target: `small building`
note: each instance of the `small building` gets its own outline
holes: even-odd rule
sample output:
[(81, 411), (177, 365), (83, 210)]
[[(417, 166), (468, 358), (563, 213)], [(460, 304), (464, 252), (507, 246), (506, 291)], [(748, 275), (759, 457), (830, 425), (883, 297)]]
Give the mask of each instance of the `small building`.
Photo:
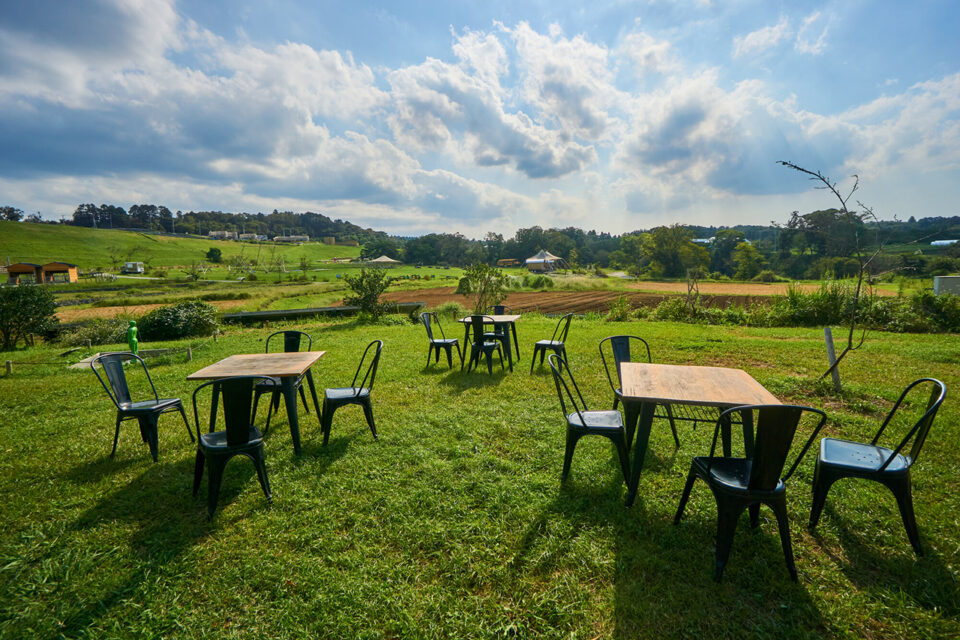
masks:
[(126, 274), (143, 274), (145, 271), (144, 262), (125, 262), (121, 269), (121, 273)]
[(559, 266), (563, 259), (548, 252), (543, 250), (530, 258), (526, 259), (525, 263), (529, 271), (534, 272), (547, 272), (555, 270), (557, 266)]
[(954, 239), (949, 240), (937, 240), (930, 243), (931, 246), (949, 246), (955, 244), (957, 244), (960, 240)]
[(235, 231), (217, 230), (212, 230), (208, 232), (208, 237), (214, 239), (237, 240), (238, 235)]
[(499, 259), (497, 262), (497, 267), (514, 267), (522, 265), (519, 259)]
[(77, 265), (63, 262), (51, 262), (43, 265), (41, 269), (42, 275), (42, 281), (45, 283), (57, 283), (59, 282), (70, 283), (78, 281), (78, 269)]
[(16, 263), (7, 265), (8, 283), (15, 286), (21, 283), (30, 284), (43, 282), (42, 266), (34, 263)]
[(275, 236), (273, 239), (274, 242), (292, 243), (303, 243), (309, 241), (309, 236), (303, 235), (291, 235), (289, 236)]
[(250, 241), (254, 241), (258, 240), (258, 235), (254, 233), (242, 233), (244, 234), (239, 234), (238, 239), (243, 242)]
[(321, 242), (324, 244), (331, 245), (336, 245), (336, 240), (335, 236), (326, 236), (321, 238)]

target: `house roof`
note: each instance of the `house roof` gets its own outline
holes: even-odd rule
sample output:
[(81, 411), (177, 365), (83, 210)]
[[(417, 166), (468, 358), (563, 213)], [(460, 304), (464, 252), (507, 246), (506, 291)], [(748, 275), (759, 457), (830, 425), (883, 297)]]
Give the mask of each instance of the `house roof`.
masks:
[(57, 261), (52, 261), (54, 262), (47, 263), (42, 266), (43, 269), (47, 269), (48, 267), (60, 265), (71, 268), (75, 268), (78, 266), (75, 264)]

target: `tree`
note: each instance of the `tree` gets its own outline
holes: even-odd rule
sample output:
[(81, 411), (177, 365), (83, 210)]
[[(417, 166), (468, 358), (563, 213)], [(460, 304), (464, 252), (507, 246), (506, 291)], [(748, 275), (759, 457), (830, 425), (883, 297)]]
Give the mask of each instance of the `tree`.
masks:
[(385, 311), (385, 305), (380, 302), (380, 296), (388, 287), (392, 279), (387, 275), (385, 270), (380, 268), (362, 268), (359, 274), (354, 276), (348, 275), (344, 277), (347, 286), (353, 291), (355, 295), (343, 297), (345, 304), (358, 306), (363, 314), (370, 316), (372, 320), (377, 320)]
[(488, 307), (499, 304), (504, 300), (507, 294), (506, 289), (507, 276), (501, 270), (479, 262), (474, 264), (465, 270), (465, 276), (469, 283), (469, 290), (474, 296), (474, 304), (473, 313), (478, 314), (484, 313)]
[(714, 240), (711, 247), (711, 254), (710, 271), (719, 272), (726, 275), (733, 275), (735, 268), (733, 254), (738, 245), (746, 240), (745, 234), (741, 231), (736, 229), (723, 229), (716, 232), (714, 236)]
[(21, 209), (10, 206), (2, 206), (0, 209), (0, 219), (17, 222), (24, 218), (24, 213)]
[(0, 337), (2, 337), (2, 350), (9, 350), (15, 348), (18, 342), (22, 340), (27, 344), (33, 344), (33, 335), (42, 334), (55, 326), (58, 322), (55, 315), (56, 303), (53, 294), (47, 289), (41, 286), (18, 286), (0, 289)]
[(385, 255), (393, 259), (400, 259), (402, 253), (400, 247), (392, 240), (384, 237), (372, 239), (364, 244), (361, 249), (361, 258), (365, 260), (372, 259)]
[(211, 247), (206, 253), (206, 258), (212, 263), (216, 263), (218, 264), (222, 262), (222, 253), (221, 249), (216, 247)]
[(645, 258), (649, 261), (651, 272), (655, 275), (669, 277), (682, 277), (688, 269), (699, 267), (707, 267), (709, 263), (709, 255), (706, 249), (692, 242), (693, 232), (677, 223), (669, 227), (663, 226), (655, 228), (643, 238), (641, 250)]
[(760, 251), (750, 243), (744, 241), (736, 245), (733, 255), (733, 261), (736, 266), (735, 278), (742, 280), (749, 280), (758, 275), (763, 268), (764, 264), (764, 260)]

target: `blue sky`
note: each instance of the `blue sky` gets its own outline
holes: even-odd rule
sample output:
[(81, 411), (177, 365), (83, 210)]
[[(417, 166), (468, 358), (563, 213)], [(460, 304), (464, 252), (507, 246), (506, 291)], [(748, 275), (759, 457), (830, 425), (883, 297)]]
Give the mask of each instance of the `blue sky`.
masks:
[(808, 211), (835, 205), (826, 193), (774, 161), (789, 160), (847, 182), (853, 173), (861, 177), (857, 197), (883, 218), (960, 214), (960, 4), (953, 2), (786, 2), (719, 0), (399, 2), (96, 0), (0, 0), (0, 201), (53, 219), (70, 215), (78, 203), (163, 204), (174, 210), (317, 211), (402, 235), (457, 231), (473, 237), (530, 226), (579, 226), (617, 233), (676, 222), (723, 225), (785, 221), (792, 210)]

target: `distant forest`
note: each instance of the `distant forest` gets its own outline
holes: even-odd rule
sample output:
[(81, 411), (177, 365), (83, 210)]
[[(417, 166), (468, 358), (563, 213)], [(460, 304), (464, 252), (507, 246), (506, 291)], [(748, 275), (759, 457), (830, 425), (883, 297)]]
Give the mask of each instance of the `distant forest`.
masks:
[[(356, 240), (362, 245), (362, 257), (388, 256), (415, 264), (447, 264), (454, 266), (511, 259), (521, 261), (544, 249), (563, 259), (568, 268), (585, 271), (593, 267), (621, 269), (639, 276), (681, 278), (693, 271), (705, 277), (746, 279), (847, 277), (857, 272), (856, 251), (869, 252), (882, 243), (887, 249), (870, 265), (873, 273), (901, 273), (905, 275), (940, 275), (960, 270), (960, 245), (932, 248), (931, 241), (960, 239), (960, 216), (875, 222), (856, 212), (843, 213), (833, 208), (804, 214), (794, 212), (784, 224), (719, 226), (672, 225), (618, 235), (573, 227), (544, 229), (536, 226), (517, 230), (511, 238), (489, 231), (483, 239), (470, 239), (460, 234), (437, 233), (416, 237), (398, 237), (312, 212), (228, 213), (218, 211), (182, 212), (155, 205), (133, 205), (128, 210), (112, 205), (80, 204), (66, 223), (84, 227), (141, 229), (203, 235), (215, 229), (265, 235), (307, 235), (314, 239), (332, 236), (339, 241)], [(0, 206), (0, 219), (22, 220), (22, 210)], [(41, 222), (38, 216), (27, 216), (26, 221)]]

